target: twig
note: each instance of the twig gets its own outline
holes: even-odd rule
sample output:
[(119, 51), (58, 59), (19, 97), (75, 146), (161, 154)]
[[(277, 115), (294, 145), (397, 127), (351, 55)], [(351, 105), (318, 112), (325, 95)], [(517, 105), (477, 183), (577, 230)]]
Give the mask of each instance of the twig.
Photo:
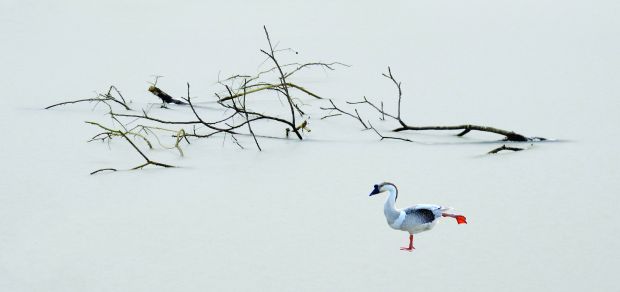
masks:
[(487, 154), (495, 154), (501, 151), (516, 151), (514, 152), (525, 150), (525, 148), (511, 147), (505, 146), (507, 145), (503, 145), (500, 147), (498, 147), (488, 152)]
[[(332, 68), (336, 65), (341, 66), (348, 67), (352, 66), (343, 63), (337, 62), (326, 63), (320, 62), (312, 62), (303, 64), (299, 63), (295, 63), (281, 64), (280, 67), (284, 69), (293, 66), (298, 66), (290, 72), (286, 73), (285, 76), (287, 78), (291, 77), (295, 73), (307, 67), (317, 67), (315, 66), (326, 68), (332, 71), (336, 69)], [(277, 67), (273, 67), (259, 72), (254, 76), (246, 75), (239, 74), (231, 76), (218, 82), (219, 83), (236, 79), (240, 78), (245, 79), (249, 82), (253, 81), (260, 78), (263, 74), (270, 73), (277, 70)], [(278, 52), (282, 50), (276, 50)]]
[[(248, 112), (246, 110), (245, 114), (249, 131), (252, 136), (259, 151), (263, 151), (262, 150), (256, 137), (251, 127), (251, 124)], [(245, 111), (246, 107), (246, 91), (247, 79), (244, 83), (243, 90), (243, 108)]]
[[(360, 116), (356, 108), (355, 111), (356, 115), (354, 115), (343, 110), (337, 107), (334, 102), (330, 99), (329, 102), (331, 103), (332, 107), (320, 107), (321, 110), (325, 110), (334, 111), (334, 110), (341, 113), (342, 114), (349, 116), (357, 120), (363, 125), (364, 129), (370, 129), (363, 121)], [(322, 119), (335, 116), (336, 115), (330, 114), (332, 115), (324, 116)]]
[(274, 50), (271, 42), (269, 34), (265, 26), (263, 26), (267, 40), (269, 45), (270, 53), (266, 52), (267, 51), (261, 49), (261, 51), (271, 59), (275, 65), (280, 75), (281, 88), (284, 94), (287, 99), (290, 109), (291, 113), (291, 119), (292, 129), (301, 140), (301, 136), (297, 129), (295, 129), (296, 121), (295, 112), (295, 108), (293, 104), (293, 101), (291, 97), (289, 92), (285, 74), (283, 72), (275, 56)]
[[(185, 130), (181, 129), (177, 131), (158, 127), (148, 126), (143, 125), (139, 125), (134, 128), (139, 128), (143, 131), (148, 134), (149, 133), (153, 135), (161, 147), (167, 149), (178, 149), (180, 156), (184, 156), (184, 152), (180, 146), (180, 142), (184, 139), (189, 143), (185, 134)], [(171, 132), (175, 134), (173, 137), (175, 137), (175, 144), (172, 146), (167, 146), (162, 143), (159, 137), (154, 130), (157, 130), (167, 132)]]
[[(216, 132), (212, 134), (223, 132), (224, 132), (232, 134), (236, 134), (236, 133), (232, 131), (232, 127), (228, 129), (221, 128), (217, 127), (215, 127), (213, 123), (208, 123), (203, 120), (198, 114), (194, 106), (191, 101), (191, 98), (189, 93), (190, 89), (190, 85), (191, 84), (187, 83), (187, 89), (188, 95), (186, 100), (188, 105), (189, 105), (196, 118), (200, 121), (200, 123), (216, 131)], [(237, 113), (234, 114), (226, 119), (227, 120), (235, 116)]]
[(398, 117), (397, 117), (385, 112), (383, 109), (383, 102), (381, 102), (381, 108), (377, 107), (376, 105), (371, 102), (364, 96), (363, 99), (363, 101), (355, 102), (351, 102), (347, 101), (347, 103), (352, 105), (363, 104), (368, 104), (380, 113), (382, 114), (382, 116), (381, 120), (385, 120), (385, 116), (391, 117), (392, 118), (396, 120), (398, 120)]
[(147, 161), (143, 164), (135, 167), (130, 170), (133, 170), (140, 169), (146, 166), (151, 165), (160, 166), (166, 168), (173, 168), (174, 166), (153, 161), (148, 158), (133, 142), (126, 134), (125, 132), (118, 130), (114, 130), (104, 126), (98, 123), (94, 122), (87, 121), (86, 123), (94, 125), (99, 127), (115, 135), (121, 136), (126, 139), (125, 140), (129, 142), (132, 147)]
[(404, 124), (401, 119), (401, 105), (402, 95), (401, 82), (396, 81), (391, 71), (391, 69), (388, 65), (388, 74), (383, 73), (382, 75), (390, 79), (396, 86), (398, 90), (398, 101), (397, 118), (401, 123), (404, 127)]
[(370, 122), (369, 120), (368, 122), (369, 124), (371, 129), (380, 137), (380, 141), (384, 140), (385, 139), (399, 140), (409, 142), (416, 142), (414, 141), (409, 139), (397, 137), (386, 136), (382, 135), (379, 131), (374, 128)]
[(102, 168), (104, 169), (99, 169), (94, 171), (89, 174), (92, 175), (93, 175), (103, 171), (112, 171), (116, 172), (117, 170), (118, 169), (110, 168)]
[(340, 116), (343, 114), (339, 113), (335, 113), (337, 114), (331, 114), (321, 117), (321, 120), (326, 119), (332, 117)]
[[(273, 89), (282, 89), (283, 85), (284, 84), (266, 84), (268, 85), (261, 86), (247, 91), (246, 94), (249, 94), (257, 92), (264, 90)], [(287, 87), (291, 87), (299, 90), (317, 99), (324, 99), (324, 98), (306, 89), (305, 88), (295, 84), (293, 83), (287, 82), (285, 84)], [(238, 93), (230, 96), (227, 96), (223, 98), (220, 98), (219, 101), (226, 101), (237, 98), (241, 97), (243, 95), (242, 93)], [(256, 87), (256, 85), (254, 85), (250, 87)]]
[[(246, 115), (250, 116), (254, 116), (254, 117), (240, 124), (234, 126), (230, 126), (229, 131), (241, 127), (247, 123), (263, 119), (275, 121), (282, 123), (288, 126), (289, 132), (292, 128), (294, 133), (295, 133), (299, 140), (304, 140), (299, 131), (300, 128), (289, 121), (284, 119), (260, 113), (250, 111), (244, 108), (239, 108), (234, 101), (232, 101), (233, 105), (229, 105), (222, 103), (219, 104), (222, 106), (233, 110), (237, 113)], [(231, 92), (230, 87), (226, 86), (229, 93)]]
[[(51, 105), (44, 108), (45, 109), (50, 109), (59, 106), (84, 102), (102, 102), (106, 104), (111, 110), (111, 106), (106, 102), (110, 101), (116, 103), (120, 105), (127, 110), (132, 110), (127, 104), (124, 98), (118, 89), (113, 85), (107, 90), (109, 91), (105, 94), (98, 94), (97, 97), (93, 98), (80, 99), (78, 100), (63, 102)], [(112, 89), (116, 92), (121, 99), (121, 100), (116, 99), (111, 93)]]

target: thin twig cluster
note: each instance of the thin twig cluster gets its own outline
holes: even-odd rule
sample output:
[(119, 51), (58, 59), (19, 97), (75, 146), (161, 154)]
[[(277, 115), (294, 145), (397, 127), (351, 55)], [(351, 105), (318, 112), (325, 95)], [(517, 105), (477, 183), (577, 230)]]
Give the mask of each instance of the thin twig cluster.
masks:
[[(256, 148), (262, 152), (259, 138), (267, 136), (256, 134), (254, 124), (261, 122), (270, 122), (282, 126), (282, 134), (287, 138), (291, 136), (303, 141), (305, 132), (309, 132), (309, 116), (302, 108), (306, 106), (296, 94), (300, 93), (319, 100), (326, 100), (330, 104), (319, 108), (328, 113), (320, 119), (347, 116), (356, 120), (366, 130), (371, 130), (383, 140), (398, 140), (408, 142), (416, 142), (408, 138), (388, 136), (377, 130), (370, 121), (364, 119), (356, 107), (364, 106), (379, 113), (381, 121), (392, 120), (398, 123), (392, 132), (436, 130), (461, 130), (456, 136), (463, 136), (472, 131), (490, 132), (504, 136), (503, 141), (541, 141), (545, 138), (529, 138), (521, 134), (492, 127), (467, 124), (454, 126), (412, 126), (404, 121), (401, 110), (403, 95), (401, 82), (396, 80), (390, 67), (382, 75), (393, 83), (397, 90), (396, 114), (385, 110), (383, 102), (375, 103), (364, 96), (361, 101), (347, 101), (346, 105), (353, 106), (353, 110), (346, 110), (336, 105), (334, 100), (323, 97), (294, 82), (295, 74), (305, 69), (317, 67), (327, 70), (334, 70), (336, 66), (349, 66), (338, 62), (326, 63), (319, 62), (303, 63), (281, 63), (278, 54), (291, 49), (277, 49), (273, 44), (267, 29), (263, 26), (268, 48), (260, 51), (271, 65), (268, 69), (261, 71), (254, 75), (245, 75), (239, 74), (217, 81), (223, 88), (222, 92), (215, 94), (217, 104), (222, 111), (223, 117), (214, 119), (206, 117), (191, 95), (189, 82), (186, 88), (186, 96), (175, 98), (156, 85), (160, 76), (156, 76), (154, 83), (149, 86), (148, 91), (160, 99), (162, 108), (168, 108), (167, 104), (176, 104), (175, 110), (187, 109), (192, 118), (177, 120), (170, 120), (150, 113), (150, 109), (143, 109), (138, 113), (134, 111), (119, 90), (114, 86), (110, 86), (106, 93), (99, 94), (95, 97), (58, 103), (45, 108), (48, 109), (63, 105), (86, 102), (106, 105), (113, 126), (107, 126), (99, 122), (87, 121), (88, 124), (95, 126), (103, 131), (90, 138), (89, 142), (96, 141), (110, 142), (114, 138), (120, 138), (130, 144), (143, 159), (143, 163), (129, 169), (141, 169), (150, 165), (167, 168), (176, 166), (151, 160), (137, 144), (144, 143), (150, 149), (154, 148), (154, 139), (163, 149), (176, 149), (183, 157), (182, 143), (190, 144), (191, 139), (209, 138), (218, 135), (230, 136), (233, 142), (241, 148), (245, 148), (238, 139), (238, 135), (251, 136)], [(249, 106), (248, 97), (260, 93), (275, 93), (285, 109), (286, 114), (254, 110)], [(523, 149), (504, 145), (489, 152), (490, 155), (505, 150), (512, 151), (519, 151)], [(92, 172), (92, 174), (108, 171), (117, 171), (117, 168), (103, 168)], [(164, 145), (171, 142), (161, 142), (166, 137), (172, 140), (172, 144)]]
[[(286, 137), (293, 136), (299, 140), (304, 140), (304, 132), (309, 132), (309, 118), (302, 108), (303, 104), (300, 98), (294, 95), (294, 91), (319, 99), (324, 98), (292, 81), (294, 74), (312, 67), (318, 67), (328, 70), (335, 70), (335, 66), (349, 66), (338, 62), (326, 63), (318, 62), (281, 64), (277, 54), (285, 50), (279, 50), (273, 45), (268, 30), (264, 27), (268, 48), (260, 51), (273, 66), (254, 75), (235, 75), (217, 82), (225, 88), (225, 93), (216, 93), (217, 103), (225, 114), (223, 118), (209, 120), (199, 109), (190, 93), (190, 84), (187, 82), (187, 95), (176, 99), (156, 84), (161, 76), (156, 77), (147, 90), (162, 101), (161, 108), (168, 108), (168, 104), (175, 104), (179, 106), (187, 106), (192, 116), (192, 119), (172, 120), (156, 116), (143, 108), (139, 114), (130, 108), (124, 98), (115, 86), (111, 86), (107, 93), (91, 98), (54, 104), (46, 108), (83, 102), (95, 102), (107, 105), (114, 127), (109, 127), (97, 122), (86, 122), (103, 130), (88, 141), (109, 141), (119, 137), (130, 143), (146, 162), (130, 169), (141, 169), (147, 166), (174, 167), (171, 165), (158, 162), (151, 159), (140, 149), (134, 140), (138, 139), (144, 142), (149, 149), (153, 149), (152, 136), (163, 149), (177, 149), (180, 155), (184, 155), (181, 145), (182, 141), (189, 144), (191, 139), (209, 138), (219, 134), (229, 135), (239, 148), (244, 148), (237, 138), (237, 135), (250, 135), (258, 150), (263, 151), (259, 141), (260, 136), (255, 133), (252, 125), (258, 122), (270, 122), (283, 125), (282, 134)], [(278, 97), (283, 98), (289, 116), (254, 110), (249, 105), (248, 96), (261, 92), (275, 92)], [(164, 146), (161, 140), (163, 134), (174, 138), (174, 146)], [(116, 168), (104, 168), (92, 172), (92, 174), (107, 170), (116, 171)], [(114, 104), (122, 105), (121, 111), (115, 108)], [(275, 82), (268, 79), (275, 74)], [(129, 125), (139, 123), (130, 127)]]

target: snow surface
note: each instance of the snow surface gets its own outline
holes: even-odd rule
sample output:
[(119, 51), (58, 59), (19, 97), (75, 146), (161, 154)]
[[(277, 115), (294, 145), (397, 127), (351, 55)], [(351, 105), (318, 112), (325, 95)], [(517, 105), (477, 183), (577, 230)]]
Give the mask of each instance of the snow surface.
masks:
[[(351, 291), (450, 289), (465, 291), (617, 291), (617, 268), (620, 264), (620, 243), (617, 216), (619, 182), (620, 62), (620, 3), (616, 1), (467, 1), (331, 2), (269, 1), (261, 4), (230, 1), (105, 1), (8, 1), (0, 2), (0, 89), (2, 93), (0, 171), (0, 291)], [(480, 142), (495, 138), (481, 135), (459, 139), (444, 133), (411, 133), (404, 136), (425, 144), (378, 140), (372, 132), (361, 131), (356, 121), (343, 117), (321, 121), (319, 111), (314, 111), (306, 141), (261, 138), (264, 152), (258, 152), (249, 138), (240, 139), (246, 151), (220, 136), (184, 147), (185, 158), (172, 151), (147, 151), (154, 159), (183, 167), (88, 175), (91, 170), (106, 167), (129, 168), (142, 162), (125, 142), (84, 143), (98, 131), (83, 120), (107, 121), (104, 109), (82, 104), (45, 111), (42, 107), (59, 101), (88, 97), (114, 83), (139, 108), (156, 101), (146, 90), (152, 74), (166, 75), (158, 85), (175, 96), (185, 95), (185, 82), (191, 82), (193, 95), (207, 107), (221, 87), (215, 84), (218, 74), (256, 73), (264, 59), (258, 50), (266, 46), (261, 25), (265, 24), (280, 48), (294, 48), (300, 54), (287, 57), (297, 61), (340, 61), (353, 66), (332, 72), (312, 70), (295, 81), (339, 103), (367, 96), (394, 105), (394, 86), (380, 75), (389, 64), (404, 87), (403, 113), (409, 123), (418, 125), (480, 123), (562, 141), (537, 144), (527, 151), (489, 156), (483, 154), (501, 144)], [(407, 234), (389, 229), (382, 214), (383, 197), (367, 197), (374, 183), (386, 180), (397, 183), (401, 192), (398, 206), (431, 202), (455, 207), (469, 218), (466, 226), (445, 218), (432, 231), (417, 235), (413, 254), (397, 249), (407, 244)], [(179, 106), (166, 111), (155, 107), (151, 113), (184, 116), (187, 110)], [(280, 109), (280, 103), (256, 100), (254, 105)], [(275, 136), (279, 132), (268, 123), (256, 129)], [(387, 122), (375, 122), (382, 131), (395, 126)], [(325, 104), (309, 98), (304, 100), (314, 108)]]

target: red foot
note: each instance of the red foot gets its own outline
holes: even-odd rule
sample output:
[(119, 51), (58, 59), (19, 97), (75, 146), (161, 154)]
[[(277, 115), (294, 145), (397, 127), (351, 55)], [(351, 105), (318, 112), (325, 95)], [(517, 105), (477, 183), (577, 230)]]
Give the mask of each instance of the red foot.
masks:
[(445, 213), (442, 213), (442, 216), (445, 217), (451, 217), (456, 219), (458, 224), (467, 224), (466, 217), (462, 215), (457, 215)]
[(458, 215), (454, 218), (456, 219), (458, 224), (467, 224), (466, 217), (461, 215)]
[(409, 239), (410, 242), (408, 247), (401, 247), (400, 250), (409, 251), (407, 252), (412, 252), (414, 248), (413, 245), (413, 236), (414, 235), (410, 234)]

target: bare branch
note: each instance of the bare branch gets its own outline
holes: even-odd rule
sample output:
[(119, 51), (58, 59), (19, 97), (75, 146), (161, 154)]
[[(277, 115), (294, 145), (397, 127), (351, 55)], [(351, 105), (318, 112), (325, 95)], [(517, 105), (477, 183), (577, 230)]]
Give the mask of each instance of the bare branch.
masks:
[[(248, 112), (246, 111), (245, 114), (249, 131), (252, 136), (259, 151), (263, 151), (262, 150), (256, 137), (251, 127), (251, 124)], [(243, 91), (243, 109), (246, 110), (246, 90), (247, 80), (244, 82)]]
[[(320, 107), (320, 109), (328, 111), (336, 111), (340, 113), (351, 117), (357, 120), (363, 125), (364, 129), (370, 129), (363, 121), (360, 116), (356, 108), (355, 111), (356, 115), (354, 115), (343, 110), (337, 107), (334, 102), (330, 99), (329, 102), (331, 103), (332, 107)], [(332, 115), (324, 116), (322, 119), (335, 116), (336, 115), (330, 114)]]
[(398, 90), (398, 106), (397, 115), (397, 119), (404, 127), (404, 124), (401, 119), (401, 105), (402, 95), (401, 82), (396, 81), (391, 71), (391, 69), (388, 65), (388, 74), (383, 73), (382, 75), (388, 78), (394, 83)]
[(290, 109), (291, 113), (291, 117), (292, 129), (301, 140), (301, 136), (295, 128), (296, 121), (295, 112), (295, 108), (293, 104), (293, 101), (288, 90), (288, 86), (286, 80), (285, 74), (283, 73), (282, 69), (279, 64), (279, 63), (275, 57), (274, 51), (266, 26), (263, 26), (267, 40), (269, 45), (270, 53), (263, 50), (260, 50), (271, 59), (277, 68), (280, 75), (280, 79), (281, 87), (287, 99)]
[(399, 140), (409, 142), (416, 142), (414, 141), (409, 139), (397, 137), (387, 136), (382, 135), (379, 131), (374, 128), (370, 122), (369, 120), (368, 122), (369, 124), (371, 129), (380, 137), (380, 141), (384, 140), (385, 139)]
[(94, 171), (89, 174), (92, 175), (93, 175), (103, 171), (113, 171), (113, 172), (117, 171), (117, 169), (111, 168), (102, 168), (104, 169), (99, 169)]
[[(128, 134), (124, 132), (119, 130), (114, 130), (104, 126), (98, 123), (94, 122), (87, 121), (86, 123), (94, 125), (99, 127), (113, 134), (114, 135), (122, 136), (146, 161), (147, 162), (143, 164), (133, 168), (130, 170), (140, 169), (146, 166), (151, 165), (159, 166), (167, 168), (171, 168), (174, 167), (174, 166), (153, 161), (148, 158), (133, 142), (126, 134)], [(99, 171), (97, 171), (93, 173), (97, 173)]]
[(337, 114), (332, 114), (321, 117), (321, 120), (326, 119), (332, 117), (340, 116), (343, 114), (339, 113), (335, 113)]
[(433, 130), (464, 130), (457, 136), (462, 136), (473, 130), (484, 132), (494, 133), (505, 136), (504, 140), (507, 141), (519, 141), (517, 142), (531, 141), (530, 139), (520, 134), (510, 131), (500, 129), (492, 127), (483, 126), (467, 124), (466, 125), (446, 126), (410, 126), (406, 125), (402, 127), (397, 128), (392, 131), (397, 132), (408, 130), (418, 131)]
[(351, 102), (347, 101), (347, 103), (352, 105), (363, 104), (367, 104), (369, 105), (376, 110), (381, 114), (382, 114), (382, 120), (385, 120), (385, 116), (387, 116), (396, 120), (399, 120), (399, 118), (395, 116), (385, 112), (383, 109), (383, 102), (381, 102), (381, 108), (377, 107), (376, 105), (371, 102), (364, 96), (362, 101), (356, 102)]
[[(249, 94), (265, 90), (272, 89), (282, 89), (283, 91), (283, 84), (268, 84), (263, 86), (246, 91), (246, 95)], [(284, 86), (291, 87), (297, 89), (317, 99), (324, 99), (324, 98), (298, 85), (288, 82), (284, 83)], [(218, 97), (220, 102), (230, 100), (241, 97), (244, 94), (240, 93), (230, 95), (223, 98)], [(256, 85), (250, 86), (255, 87)]]
[(390, 67), (388, 67), (388, 73), (383, 75), (391, 80), (397, 88), (398, 92), (398, 113), (395, 117), (386, 113), (382, 110), (380, 110), (375, 106), (368, 102), (371, 106), (383, 114), (396, 119), (400, 124), (402, 126), (392, 130), (395, 132), (410, 130), (414, 131), (437, 130), (443, 131), (444, 130), (460, 130), (462, 131), (456, 135), (458, 136), (463, 136), (472, 131), (488, 132), (505, 136), (504, 141), (516, 141), (520, 142), (527, 141), (543, 141), (547, 139), (538, 137), (529, 138), (521, 134), (515, 132), (492, 127), (468, 124), (452, 126), (410, 126), (404, 122), (401, 116), (401, 110), (402, 94), (401, 83), (394, 78)]
[[(84, 102), (98, 102), (96, 103), (102, 102), (106, 104), (111, 110), (111, 106), (106, 102), (112, 102), (121, 105), (124, 109), (128, 110), (132, 110), (127, 104), (124, 98), (118, 89), (113, 85), (107, 90), (109, 91), (105, 94), (98, 94), (97, 97), (93, 98), (80, 99), (78, 100), (63, 102), (51, 105), (44, 108), (45, 109), (50, 109), (59, 106)], [(121, 100), (116, 99), (111, 93), (113, 89), (121, 99)]]
[(501, 151), (516, 151), (514, 152), (525, 150), (525, 148), (512, 147), (508, 147), (505, 145), (501, 145), (503, 146), (494, 149), (488, 152), (487, 154), (495, 154), (500, 152)]

